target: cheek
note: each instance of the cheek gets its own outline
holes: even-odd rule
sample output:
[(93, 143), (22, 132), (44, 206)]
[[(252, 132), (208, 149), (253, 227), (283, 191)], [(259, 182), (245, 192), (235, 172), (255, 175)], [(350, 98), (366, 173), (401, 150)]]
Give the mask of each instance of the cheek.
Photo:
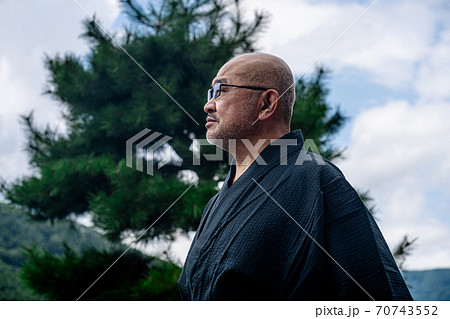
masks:
[(224, 102), (218, 101), (216, 105), (216, 111), (219, 121), (230, 122), (246, 120), (252, 119), (256, 119), (258, 115), (254, 106), (254, 101), (249, 101), (247, 96), (243, 95), (232, 100)]
[(233, 107), (229, 105), (228, 104), (226, 108), (219, 109), (218, 107), (217, 112), (217, 114), (219, 118), (220, 122), (228, 123), (229, 122), (233, 122), (237, 119), (241, 118), (244, 114), (243, 114), (242, 110)]
[(216, 113), (219, 119), (222, 120), (226, 119), (231, 117), (232, 118), (235, 111), (233, 108), (233, 105), (222, 103), (217, 103), (216, 106)]
[(252, 119), (256, 119), (256, 116), (253, 108), (249, 107), (251, 106), (247, 104), (241, 104), (240, 107), (235, 109), (234, 112), (234, 117), (239, 120), (244, 120), (248, 121)]

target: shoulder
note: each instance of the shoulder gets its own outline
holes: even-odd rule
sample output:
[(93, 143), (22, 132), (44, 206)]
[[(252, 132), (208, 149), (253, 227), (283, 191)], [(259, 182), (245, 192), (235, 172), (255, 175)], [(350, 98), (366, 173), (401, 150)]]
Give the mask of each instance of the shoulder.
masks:
[(291, 172), (297, 179), (305, 181), (309, 181), (312, 179), (317, 180), (322, 187), (333, 182), (341, 179), (345, 180), (345, 177), (341, 170), (334, 164), (328, 160), (317, 154), (310, 152), (305, 151), (303, 149), (298, 153), (296, 154), (296, 158), (291, 161)]
[(205, 207), (204, 211), (207, 211), (213, 204), (219, 195), (220, 192), (219, 192), (213, 196), (208, 202)]

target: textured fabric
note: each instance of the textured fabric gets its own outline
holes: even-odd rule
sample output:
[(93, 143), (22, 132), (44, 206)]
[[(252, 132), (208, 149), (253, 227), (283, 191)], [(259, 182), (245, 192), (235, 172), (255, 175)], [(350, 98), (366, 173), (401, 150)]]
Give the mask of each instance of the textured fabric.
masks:
[[(198, 229), (194, 238), (178, 283), (182, 300), (371, 300), (412, 300), (411, 296), (384, 239), (373, 218), (338, 168), (322, 158), (302, 150), (303, 140), (300, 130), (285, 135), (283, 139), (297, 139), (297, 145), (287, 147), (287, 157), (280, 159), (281, 147), (271, 144), (259, 155), (268, 165), (260, 165), (256, 160), (235, 183), (229, 185), (234, 175), (233, 165), (220, 192), (210, 200), (205, 209)], [(288, 165), (279, 165), (281, 160), (286, 160)]]

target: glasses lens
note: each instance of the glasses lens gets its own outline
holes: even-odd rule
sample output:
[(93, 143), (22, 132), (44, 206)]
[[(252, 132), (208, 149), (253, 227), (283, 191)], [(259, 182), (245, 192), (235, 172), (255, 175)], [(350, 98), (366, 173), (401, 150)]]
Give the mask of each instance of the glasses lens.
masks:
[(208, 90), (208, 94), (207, 99), (208, 101), (212, 99), (213, 98), (218, 98), (216, 97), (220, 96), (221, 90), (221, 84), (219, 83), (215, 83), (212, 88)]
[(213, 96), (213, 89), (209, 89), (208, 92), (207, 97), (207, 101), (211, 100)]
[(215, 85), (214, 83), (213, 90), (213, 94), (214, 98), (217, 98), (220, 94), (220, 85), (221, 84), (217, 83)]

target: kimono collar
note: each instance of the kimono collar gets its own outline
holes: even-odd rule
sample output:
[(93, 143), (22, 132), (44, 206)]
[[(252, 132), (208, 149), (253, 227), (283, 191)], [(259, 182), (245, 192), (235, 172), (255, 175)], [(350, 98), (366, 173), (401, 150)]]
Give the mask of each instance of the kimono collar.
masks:
[[(290, 132), (278, 139), (271, 142), (259, 155), (251, 165), (248, 170), (252, 171), (254, 170), (258, 170), (258, 166), (267, 166), (267, 168), (271, 167), (275, 165), (284, 163), (290, 155), (294, 152), (298, 152), (303, 146), (304, 142), (301, 130), (297, 130)], [(230, 181), (234, 177), (235, 173), (235, 161), (234, 158), (230, 166), (230, 170), (225, 180), (224, 185), (227, 189), (230, 185)], [(263, 167), (259, 168), (263, 170)]]

